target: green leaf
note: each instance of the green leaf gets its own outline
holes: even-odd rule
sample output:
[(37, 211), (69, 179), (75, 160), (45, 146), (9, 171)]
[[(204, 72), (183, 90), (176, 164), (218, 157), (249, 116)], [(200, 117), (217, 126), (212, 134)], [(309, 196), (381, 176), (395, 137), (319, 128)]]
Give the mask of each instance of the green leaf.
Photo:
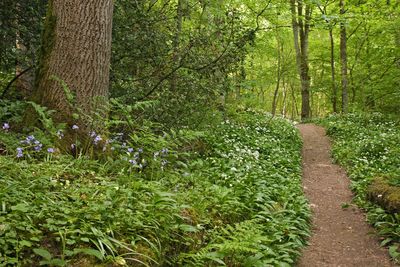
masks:
[(185, 232), (197, 232), (198, 229), (195, 227), (191, 225), (183, 224), (184, 225), (180, 225), (179, 228), (181, 230)]
[(399, 246), (397, 245), (392, 245), (394, 246), (390, 246), (389, 249), (389, 253), (391, 257), (396, 259), (399, 258), (400, 254), (397, 250), (398, 250)]
[(32, 245), (32, 243), (31, 242), (26, 240), (22, 240), (20, 243), (20, 246), (22, 247), (26, 246), (24, 247), (31, 247)]
[(29, 208), (26, 204), (22, 203), (16, 205), (11, 207), (12, 210), (16, 211), (20, 211), (25, 213), (26, 212), (30, 209)]
[(37, 249), (33, 249), (33, 252), (38, 255), (44, 258), (45, 260), (50, 261), (52, 258), (52, 254), (51, 256), (50, 252), (45, 249), (41, 248), (35, 248)]
[(391, 238), (386, 238), (386, 239), (382, 241), (380, 245), (383, 246), (387, 245), (389, 243), (394, 239)]
[(77, 254), (82, 253), (88, 255), (93, 256), (99, 259), (99, 260), (103, 260), (104, 259), (104, 255), (99, 251), (94, 249), (84, 248), (80, 249), (74, 249), (74, 253)]

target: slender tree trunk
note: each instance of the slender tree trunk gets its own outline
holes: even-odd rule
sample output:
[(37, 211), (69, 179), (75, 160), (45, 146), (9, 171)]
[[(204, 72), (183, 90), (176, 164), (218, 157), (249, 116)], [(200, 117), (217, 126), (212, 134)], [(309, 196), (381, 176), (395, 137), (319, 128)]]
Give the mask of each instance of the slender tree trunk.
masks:
[[(21, 75), (22, 72), (32, 66), (26, 66), (28, 65), (23, 63), (28, 56), (28, 49), (21, 35), (20, 29), (24, 25), (20, 25), (19, 16), (17, 15), (15, 20), (16, 38), (15, 46), (16, 52), (15, 73), (16, 77), (20, 77), (15, 81), (16, 91), (20, 94), (26, 99), (32, 94), (33, 90), (33, 83), (34, 77), (31, 71), (29, 71)], [(16, 12), (19, 14), (22, 12), (21, 4), (16, 0), (15, 5)]]
[[(183, 19), (183, 0), (178, 0), (177, 6), (176, 17), (176, 27), (173, 42), (173, 54), (172, 59), (173, 65), (177, 65), (180, 60), (179, 52), (179, 48), (181, 40), (182, 25)], [(171, 75), (170, 82), (170, 86), (171, 92), (175, 92), (176, 91), (177, 83), (177, 73), (175, 72)]]
[(278, 53), (277, 72), (277, 80), (273, 98), (272, 107), (272, 115), (275, 116), (277, 107), (279, 89), (281, 80), (281, 75), (282, 69), (281, 65), (282, 57), (282, 53), (283, 47), (278, 36), (277, 40), (278, 48)]
[[(342, 96), (342, 113), (347, 113), (348, 111), (348, 77), (347, 56), (347, 35), (345, 22), (343, 20), (343, 16), (340, 24), (340, 47), (341, 69), (341, 74)], [(340, 13), (342, 16), (345, 14), (345, 5), (344, 0), (340, 0)]]
[[(303, 8), (303, 2), (301, 1), (291, 0), (290, 5), (291, 3), (292, 24), (294, 39), (294, 43), (296, 54), (296, 61), (301, 82), (302, 108), (301, 115), (302, 121), (310, 117), (310, 78), (309, 74), (308, 53), (308, 41), (310, 26), (311, 12), (311, 8), (308, 4)], [(297, 3), (297, 13), (296, 10), (296, 1)], [(303, 9), (306, 11), (303, 13)]]
[[(72, 113), (79, 109), (86, 115), (92, 115), (95, 108), (95, 99), (106, 99), (108, 95), (112, 29), (113, 0), (93, 0), (89, 1), (73, 0), (49, 0), (42, 43), (40, 63), (35, 83), (35, 92), (34, 99), (41, 104), (57, 111), (55, 117), (56, 121), (78, 123), (72, 119)], [(60, 81), (66, 84), (75, 97), (73, 107), (68, 98)], [(90, 127), (83, 121), (79, 121), (81, 129)]]
[(292, 119), (293, 121), (295, 116), (297, 117), (299, 116), (299, 112), (297, 104), (296, 96), (294, 87), (292, 83), (290, 83), (291, 92), (292, 98), (293, 107), (292, 108)]
[(285, 80), (285, 76), (282, 75), (283, 94), (282, 110), (281, 113), (284, 118), (286, 118), (287, 106), (287, 85)]
[(332, 98), (333, 112), (336, 113), (338, 112), (337, 105), (337, 89), (336, 85), (335, 68), (334, 45), (333, 29), (331, 28), (329, 29), (330, 43), (330, 58), (331, 72), (332, 92)]

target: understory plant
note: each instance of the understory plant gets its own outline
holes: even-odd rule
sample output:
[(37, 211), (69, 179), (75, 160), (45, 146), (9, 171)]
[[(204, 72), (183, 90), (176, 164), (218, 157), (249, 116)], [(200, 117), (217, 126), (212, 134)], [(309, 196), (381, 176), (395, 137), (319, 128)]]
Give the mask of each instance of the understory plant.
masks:
[(292, 266), (309, 233), (310, 212), (301, 188), (301, 141), (297, 131), (289, 122), (281, 119), (272, 119), (269, 115), (247, 110), (232, 115), (199, 131), (187, 129), (164, 131), (145, 122), (135, 124), (127, 112), (109, 121), (111, 131), (108, 135), (90, 134), (91, 145), (105, 147), (104, 157), (94, 157), (90, 154), (68, 155), (58, 150), (53, 142), (63, 136), (56, 132), (53, 139), (37, 128), (34, 133), (15, 132), (12, 119), (3, 120), (0, 132), (0, 201), (0, 266), (105, 266), (109, 264), (120, 266)]

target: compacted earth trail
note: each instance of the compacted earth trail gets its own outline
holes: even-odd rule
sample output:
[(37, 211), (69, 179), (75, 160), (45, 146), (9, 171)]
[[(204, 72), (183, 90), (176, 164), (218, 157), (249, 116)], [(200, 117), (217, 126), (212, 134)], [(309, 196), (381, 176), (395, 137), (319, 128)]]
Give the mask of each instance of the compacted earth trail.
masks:
[(313, 231), (308, 247), (304, 249), (303, 255), (298, 264), (299, 267), (311, 267), (338, 266), (345, 267), (350, 266), (365, 267), (374, 266), (379, 267), (396, 266), (389, 258), (387, 250), (379, 246), (378, 238), (374, 234), (373, 229), (367, 224), (365, 216), (360, 210), (352, 205), (346, 208), (347, 203), (351, 203), (352, 194), (349, 188), (350, 182), (344, 170), (337, 165), (333, 164), (330, 155), (330, 142), (323, 128), (312, 124), (302, 124), (298, 126), (304, 141), (303, 153), (303, 181), (304, 191), (311, 204), (313, 215)]

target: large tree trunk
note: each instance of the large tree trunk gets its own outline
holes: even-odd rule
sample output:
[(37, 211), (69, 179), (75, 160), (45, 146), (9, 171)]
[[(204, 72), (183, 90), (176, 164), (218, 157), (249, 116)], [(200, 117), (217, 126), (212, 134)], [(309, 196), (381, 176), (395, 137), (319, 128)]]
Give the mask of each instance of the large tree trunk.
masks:
[[(341, 74), (342, 96), (342, 113), (347, 113), (348, 109), (348, 77), (347, 56), (347, 35), (345, 23), (342, 16), (342, 19), (340, 25), (340, 48), (341, 70)], [(340, 0), (340, 14), (343, 15), (345, 14), (345, 5), (344, 0)]]
[[(58, 121), (73, 123), (78, 122), (72, 120), (72, 113), (78, 109), (86, 115), (91, 115), (95, 108), (94, 101), (107, 99), (108, 95), (111, 48), (113, 0), (93, 0), (89, 1), (73, 0), (49, 0), (48, 9), (42, 41), (42, 48), (40, 62), (35, 83), (35, 90), (34, 100), (43, 105), (57, 111), (55, 118)], [(75, 97), (73, 107), (68, 99), (61, 82), (66, 84)], [(90, 125), (79, 125), (83, 128), (90, 129)], [(81, 120), (79, 123), (84, 124)]]
[[(294, 38), (294, 42), (296, 54), (296, 61), (301, 82), (302, 107), (301, 116), (302, 120), (308, 119), (310, 116), (310, 78), (309, 74), (308, 51), (308, 41), (310, 26), (311, 12), (311, 8), (308, 4), (303, 8), (303, 3), (302, 1), (291, 0), (290, 5), (291, 5), (292, 23), (293, 32)], [(296, 10), (296, 1), (297, 3), (297, 13)], [(304, 15), (303, 10), (305, 10)]]

